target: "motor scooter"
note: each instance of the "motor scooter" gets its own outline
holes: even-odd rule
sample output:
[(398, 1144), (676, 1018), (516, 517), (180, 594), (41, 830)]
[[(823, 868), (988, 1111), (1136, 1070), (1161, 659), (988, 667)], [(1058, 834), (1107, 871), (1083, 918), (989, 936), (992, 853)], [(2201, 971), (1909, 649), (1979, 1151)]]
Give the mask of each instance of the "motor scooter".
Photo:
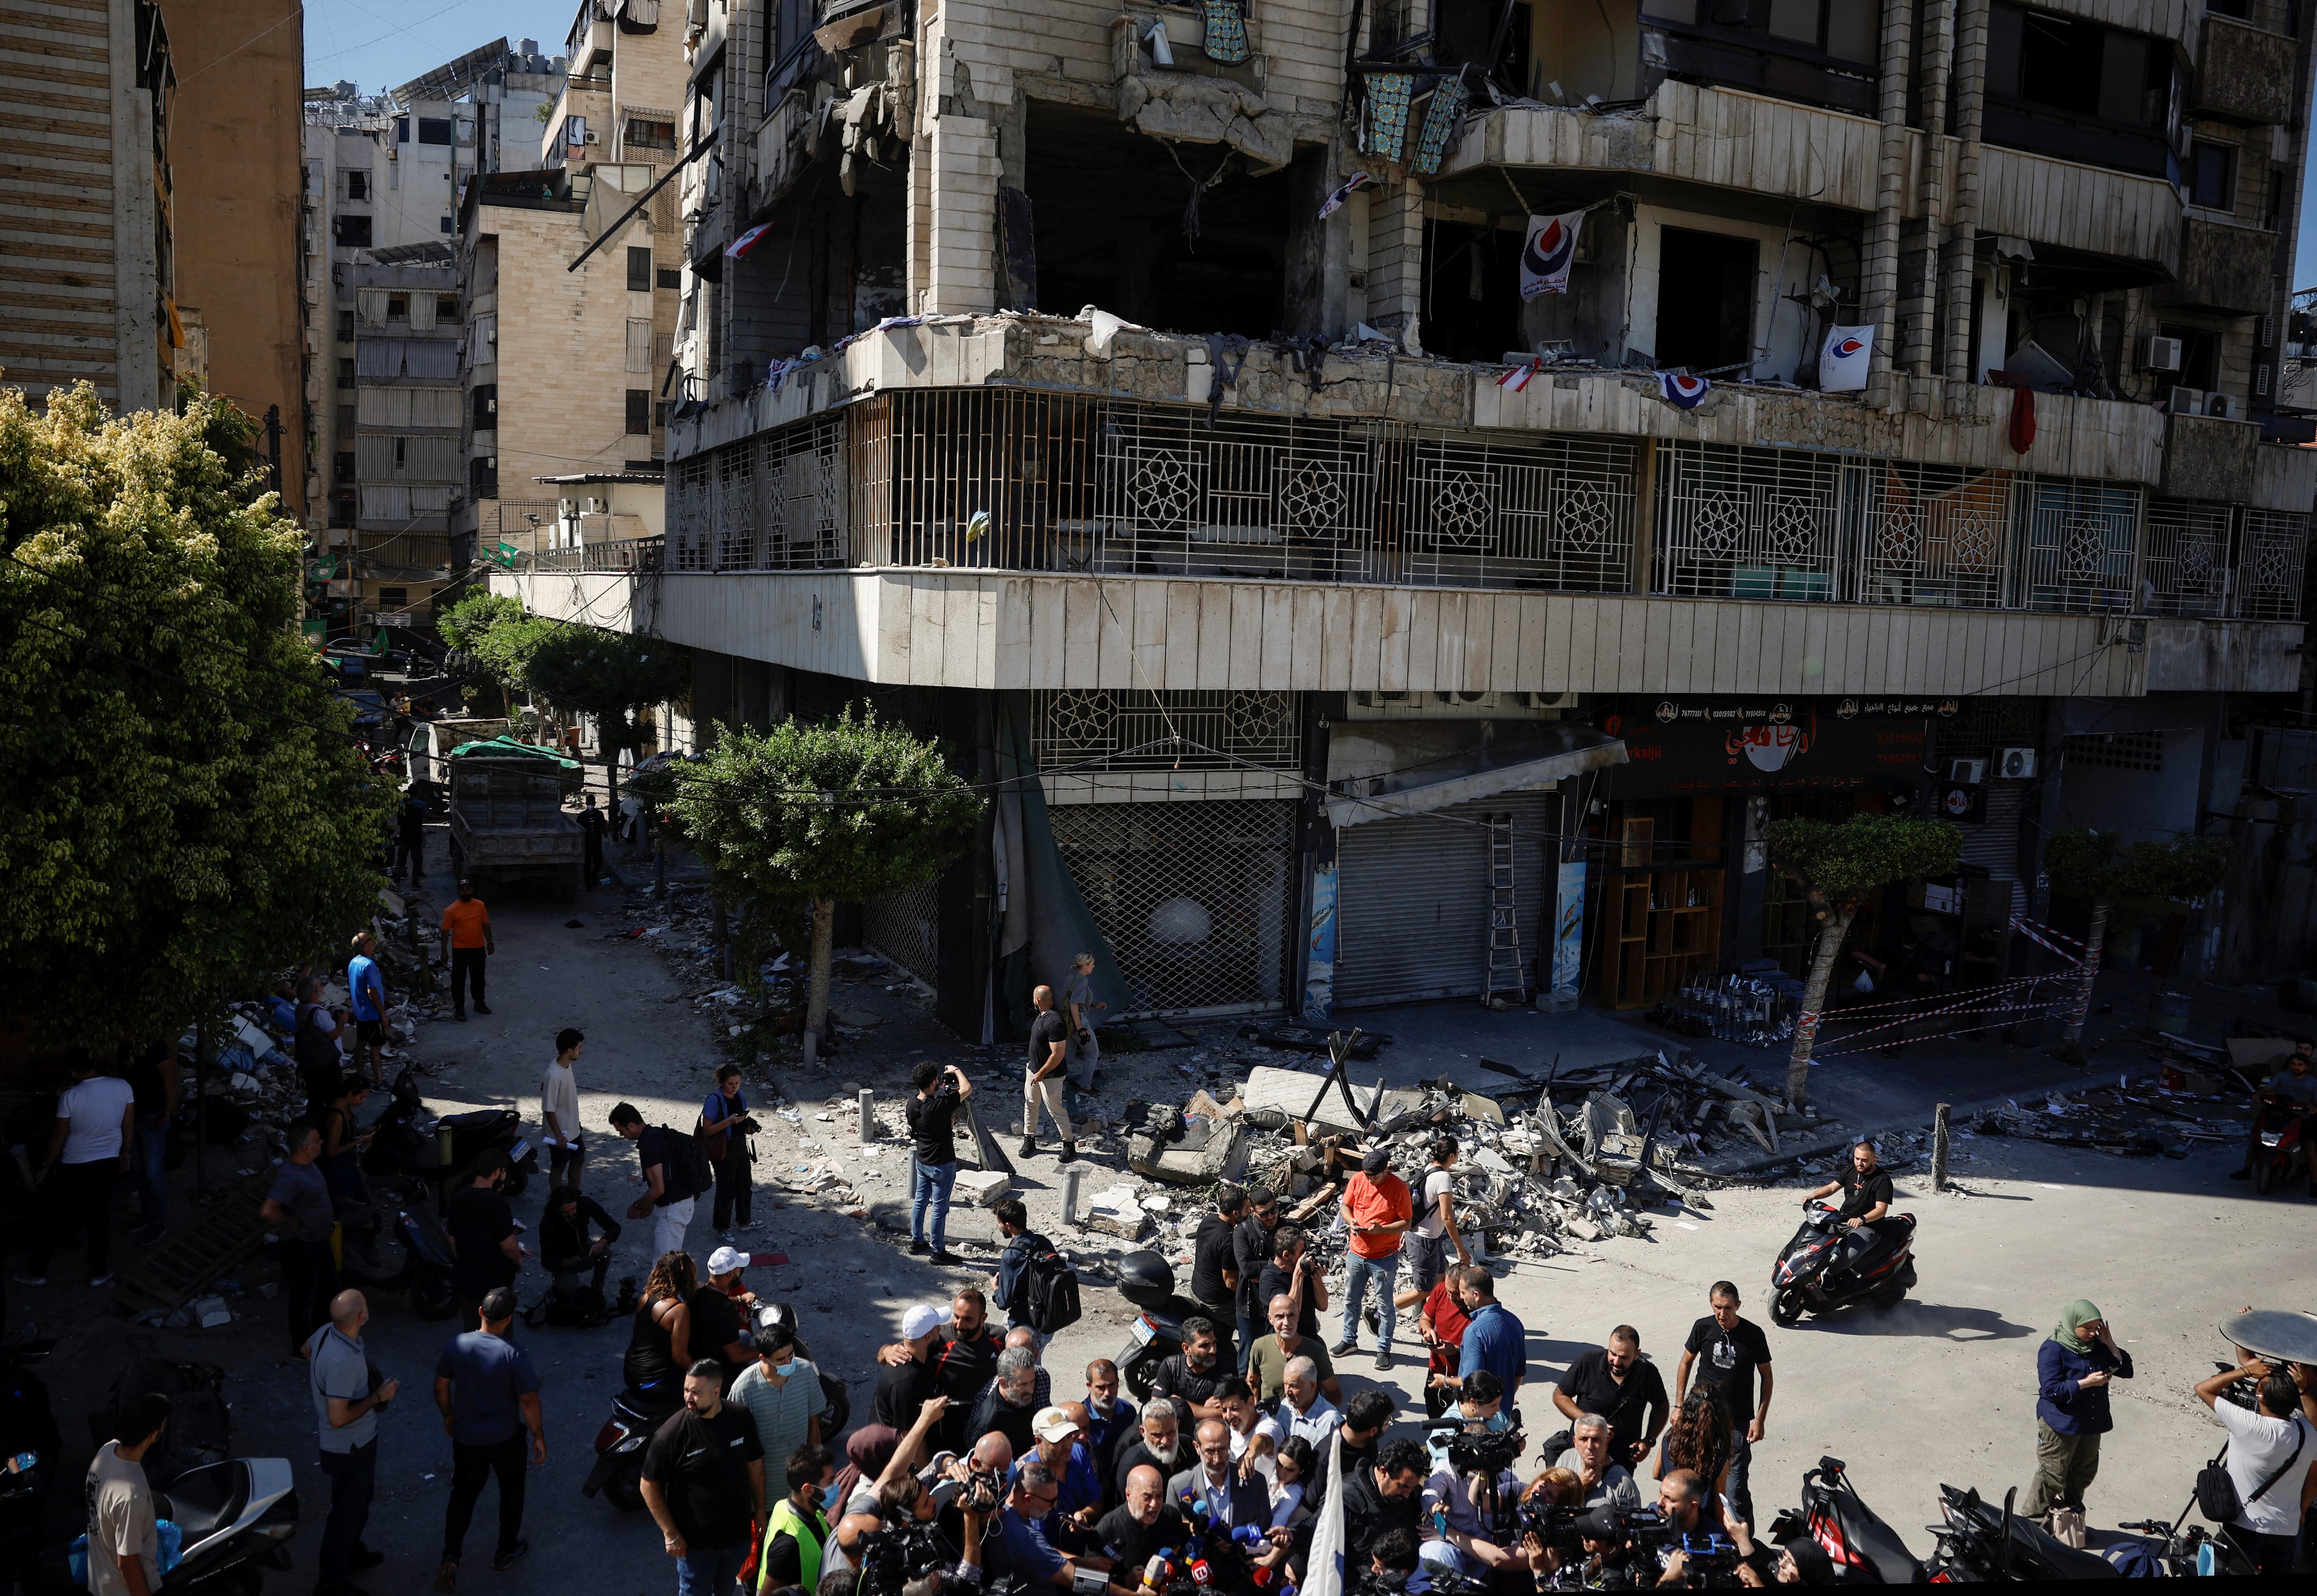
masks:
[(2298, 1174), (2309, 1175), (2312, 1195), (2317, 1195), (2317, 1169), (2310, 1165), (2304, 1137), (2307, 1111), (2267, 1092), (2259, 1095), (2261, 1109), (2256, 1132), (2260, 1149), (2252, 1161), (2252, 1182), (2257, 1194), (2267, 1195)]
[(1832, 1562), (1842, 1583), (1911, 1583), (1923, 1580), (1923, 1567), (1907, 1550), (1898, 1533), (1864, 1503), (1841, 1459), (1823, 1455), (1816, 1467), (1805, 1472), (1803, 1482), (1803, 1507), (1779, 1513), (1771, 1529), (1778, 1542), (1806, 1538), (1816, 1542)]
[(1964, 1491), (1944, 1484), (1939, 1487), (1942, 1524), (1928, 1526), (1937, 1546), (1928, 1565), (1932, 1583), (2101, 1579), (2123, 1577), (2122, 1571), (2098, 1552), (2071, 1547), (2013, 1511), (2017, 1489), (2007, 1490), (1999, 1509), (1983, 1501), (1975, 1489)]
[(366, 1291), (406, 1292), (415, 1314), (423, 1320), (440, 1320), (456, 1311), (457, 1302), (451, 1284), (456, 1259), (452, 1243), (431, 1205), (417, 1199), (421, 1189), (407, 1183), (384, 1194), (393, 1200), (394, 1220), (389, 1229), (402, 1247), (402, 1266), (392, 1274), (367, 1273), (350, 1265), (343, 1271), (347, 1280)]
[(1176, 1294), (1173, 1270), (1162, 1254), (1148, 1249), (1123, 1254), (1118, 1264), (1118, 1289), (1129, 1303), (1142, 1310), (1129, 1325), (1130, 1340), (1115, 1359), (1120, 1378), (1139, 1402), (1149, 1402), (1159, 1364), (1182, 1351), (1184, 1320), (1207, 1315), (1203, 1305)]
[(1912, 1214), (1892, 1213), (1866, 1226), (1872, 1236), (1865, 1251), (1855, 1259), (1844, 1258), (1845, 1244), (1852, 1234), (1832, 1204), (1815, 1202), (1806, 1205), (1806, 1218), (1773, 1265), (1771, 1317), (1781, 1329), (1794, 1326), (1805, 1310), (1823, 1314), (1853, 1302), (1866, 1301), (1880, 1308), (1893, 1307), (1918, 1281), (1910, 1244), (1917, 1223)]
[(373, 1125), (371, 1143), (361, 1157), (364, 1172), (378, 1177), (410, 1176), (434, 1185), (438, 1202), (444, 1199), (444, 1184), (460, 1177), (487, 1146), (505, 1151), (511, 1167), (500, 1191), (510, 1199), (519, 1196), (539, 1167), (538, 1151), (520, 1131), (520, 1116), (514, 1109), (484, 1109), (438, 1116), (428, 1113), (412, 1068), (407, 1065), (393, 1080), (389, 1104)]

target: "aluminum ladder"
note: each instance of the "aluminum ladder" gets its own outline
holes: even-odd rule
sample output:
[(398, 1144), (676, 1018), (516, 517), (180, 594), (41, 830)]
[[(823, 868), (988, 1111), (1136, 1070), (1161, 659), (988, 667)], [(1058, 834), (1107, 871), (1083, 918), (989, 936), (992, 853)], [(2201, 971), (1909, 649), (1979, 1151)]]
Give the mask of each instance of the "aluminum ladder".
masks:
[(1483, 1003), (1493, 1007), (1499, 1000), (1516, 1003), (1525, 998), (1521, 943), (1517, 920), (1515, 843), (1510, 813), (1497, 812), (1488, 816), (1489, 869), (1489, 913), (1487, 960)]

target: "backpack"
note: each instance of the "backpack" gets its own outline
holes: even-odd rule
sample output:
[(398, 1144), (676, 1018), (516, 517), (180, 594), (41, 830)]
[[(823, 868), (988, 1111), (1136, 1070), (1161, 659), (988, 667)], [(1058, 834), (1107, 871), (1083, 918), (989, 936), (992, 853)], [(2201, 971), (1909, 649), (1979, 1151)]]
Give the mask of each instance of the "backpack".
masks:
[(1049, 1335), (1077, 1323), (1081, 1315), (1077, 1272), (1060, 1254), (1050, 1247), (1032, 1253), (1024, 1264), (1023, 1288), (1027, 1321), (1041, 1335)]
[[(714, 1190), (714, 1171), (702, 1140), (694, 1136), (682, 1135), (668, 1127), (653, 1127), (664, 1138), (665, 1160), (669, 1168), (667, 1198), (670, 1202), (679, 1201)], [(672, 1189), (679, 1174), (687, 1189), (679, 1193)]]

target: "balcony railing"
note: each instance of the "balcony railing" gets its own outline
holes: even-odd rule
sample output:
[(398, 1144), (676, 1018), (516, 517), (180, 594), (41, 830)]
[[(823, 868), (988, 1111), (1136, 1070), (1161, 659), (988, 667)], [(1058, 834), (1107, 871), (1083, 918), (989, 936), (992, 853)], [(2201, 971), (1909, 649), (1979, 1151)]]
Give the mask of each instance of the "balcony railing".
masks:
[(543, 550), (518, 556), (516, 568), (535, 571), (641, 573), (662, 569), (664, 538), (650, 537), (587, 544), (581, 547)]

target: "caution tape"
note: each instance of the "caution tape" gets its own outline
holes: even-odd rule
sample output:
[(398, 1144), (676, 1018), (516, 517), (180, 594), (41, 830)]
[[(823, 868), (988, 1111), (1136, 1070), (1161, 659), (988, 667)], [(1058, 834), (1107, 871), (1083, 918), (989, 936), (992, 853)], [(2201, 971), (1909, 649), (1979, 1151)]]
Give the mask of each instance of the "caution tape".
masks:
[[(1833, 1021), (1845, 1021), (1869, 1015), (1907, 1012), (1919, 1012), (1915, 1006), (1923, 1000), (1918, 998), (1901, 998), (1871, 1004), (1847, 1005), (1829, 1014), (1827, 1018)], [(1971, 989), (1972, 993), (1980, 996), (1986, 996), (2054, 979), (2053, 976), (2048, 974), (2014, 977), (2005, 981)]]
[[(1846, 1034), (1840, 1040), (1847, 1044), (1857, 1044), (1865, 1038), (1901, 1029), (1914, 1020), (1932, 1021), (1949, 1015), (1973, 1015), (2022, 1013), (2050, 1014), (2055, 1003), (2065, 999), (2064, 992), (2053, 999), (2037, 1003), (1988, 1005), (1983, 999), (2002, 994), (2004, 987), (1978, 990), (1968, 999), (1937, 1008), (1919, 1009), (1875, 1025)], [(2056, 983), (2061, 977), (2046, 976), (2007, 984), (2007, 988)], [(1964, 1034), (1963, 1030), (1928, 1033), (1906, 1039), (1928, 1042), (1946, 1035)], [(1853, 1045), (1816, 1055), (1820, 1057), (1836, 1057), (1844, 1053), (1866, 1050)], [(1988, 1029), (1982, 1025), (1964, 1030)]]
[(2011, 929), (2071, 964), (2080, 965), (2083, 961), (2080, 954), (2071, 952), (2059, 944), (2064, 942), (2080, 950), (2087, 945), (2082, 941), (2066, 935), (2048, 927), (2014, 914), (2009, 921)]

